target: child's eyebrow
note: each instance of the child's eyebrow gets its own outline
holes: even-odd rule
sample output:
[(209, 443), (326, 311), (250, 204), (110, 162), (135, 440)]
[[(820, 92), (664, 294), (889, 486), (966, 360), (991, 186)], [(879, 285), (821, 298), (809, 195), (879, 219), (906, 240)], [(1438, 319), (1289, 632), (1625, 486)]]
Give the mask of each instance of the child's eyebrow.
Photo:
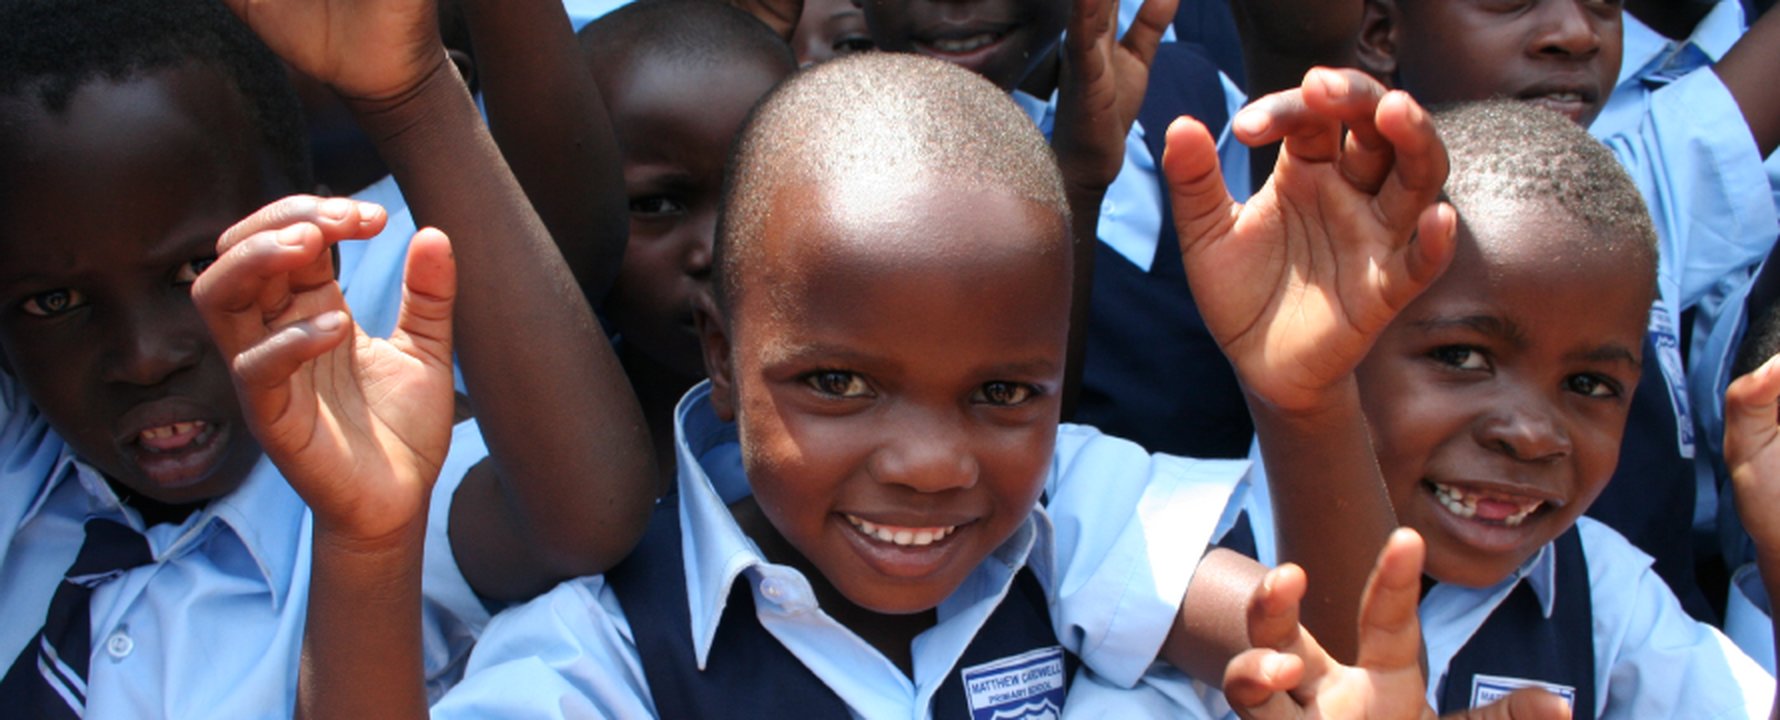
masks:
[(1643, 367), (1636, 354), (1625, 346), (1617, 343), (1610, 343), (1593, 349), (1570, 354), (1568, 357), (1573, 360), (1589, 363), (1622, 363), (1635, 370), (1639, 370)]
[(1516, 345), (1523, 345), (1525, 341), (1524, 330), (1511, 320), (1500, 316), (1480, 315), (1434, 317), (1414, 322), (1411, 326), (1421, 332), (1434, 333), (1456, 329), (1463, 329), (1500, 338)]

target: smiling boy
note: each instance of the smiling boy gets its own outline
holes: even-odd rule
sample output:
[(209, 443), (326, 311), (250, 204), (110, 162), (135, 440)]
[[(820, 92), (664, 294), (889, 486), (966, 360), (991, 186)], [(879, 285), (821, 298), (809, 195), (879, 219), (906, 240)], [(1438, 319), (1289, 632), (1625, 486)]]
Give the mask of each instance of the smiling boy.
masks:
[[(1767, 717), (1773, 702), (1774, 680), (1714, 629), (1690, 619), (1645, 556), (1614, 531), (1582, 515), (1612, 478), (1633, 389), (1639, 378), (1645, 318), (1655, 291), (1656, 243), (1640, 198), (1611, 155), (1577, 126), (1554, 114), (1510, 101), (1465, 106), (1436, 118), (1454, 161), (1446, 192), (1462, 215), (1458, 251), (1448, 271), (1388, 327), (1356, 373), (1382, 471), (1399, 519), (1426, 537), (1429, 579), (1419, 610), (1427, 634), (1428, 700), (1443, 712), (1464, 711), (1517, 687), (1545, 687), (1571, 700), (1576, 717)], [(1245, 502), (1259, 532), (1261, 561), (1271, 561), (1264, 480)]]

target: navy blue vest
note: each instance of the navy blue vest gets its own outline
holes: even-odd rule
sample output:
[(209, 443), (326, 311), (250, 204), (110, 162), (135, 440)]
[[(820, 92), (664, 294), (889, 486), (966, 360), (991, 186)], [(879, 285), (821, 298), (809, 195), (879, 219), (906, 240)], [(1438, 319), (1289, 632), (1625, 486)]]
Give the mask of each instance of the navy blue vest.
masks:
[(1180, 0), (1173, 24), (1177, 41), (1199, 45), (1202, 53), (1239, 86), (1246, 86), (1240, 36), (1229, 3), (1225, 0)]
[[(1200, 316), (1185, 277), (1170, 205), (1163, 201), (1162, 226), (1154, 261), (1146, 272), (1103, 243), (1097, 243), (1081, 394), (1073, 421), (1094, 426), (1111, 435), (1132, 439), (1151, 451), (1195, 457), (1246, 457), (1254, 428), (1234, 373)], [(1228, 121), (1217, 70), (1188, 44), (1164, 43), (1157, 53), (1143, 107), (1138, 116), (1150, 151), (1160, 169), (1167, 126), (1179, 115), (1194, 115), (1216, 134)], [(1169, 197), (1161, 172), (1163, 198)]]
[(1592, 593), (1589, 585), (1587, 562), (1577, 528), (1572, 527), (1554, 541), (1556, 572), (1555, 600), (1551, 617), (1545, 618), (1537, 596), (1527, 581), (1521, 581), (1449, 664), (1439, 692), (1441, 715), (1467, 710), (1478, 690), (1504, 689), (1486, 676), (1526, 679), (1574, 688), (1573, 717), (1579, 720), (1593, 719), (1595, 708), (1595, 662), (1593, 636)]
[(1704, 622), (1715, 622), (1716, 616), (1703, 596), (1695, 570), (1692, 528), (1697, 480), (1692, 461), (1680, 456), (1676, 418), (1654, 347), (1647, 334), (1643, 348), (1644, 368), (1632, 401), (1614, 477), (1585, 514), (1612, 527), (1655, 560), (1653, 569), (1668, 583), (1691, 616)]
[[(606, 575), (628, 618), (658, 715), (664, 718), (766, 717), (847, 718), (847, 705), (758, 622), (750, 583), (744, 577), (735, 581), (704, 670), (698, 669), (690, 625), (677, 495), (660, 501), (639, 548)], [(936, 720), (972, 720), (963, 670), (1059, 645), (1051, 622), (1045, 592), (1029, 568), (1022, 568), (1004, 601), (993, 611), (934, 696), (932, 714)], [(1064, 649), (1063, 693), (1058, 693), (1057, 706), (1078, 666), (1078, 658)]]

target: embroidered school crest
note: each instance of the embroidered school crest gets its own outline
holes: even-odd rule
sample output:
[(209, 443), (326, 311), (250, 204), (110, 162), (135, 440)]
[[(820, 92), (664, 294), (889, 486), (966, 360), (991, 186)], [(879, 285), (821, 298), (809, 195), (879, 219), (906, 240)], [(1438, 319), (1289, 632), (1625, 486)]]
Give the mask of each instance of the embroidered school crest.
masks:
[(1473, 689), (1470, 707), (1475, 709), (1498, 701), (1514, 691), (1526, 688), (1539, 688), (1563, 698), (1574, 712), (1577, 692), (1571, 686), (1526, 679), (1478, 674), (1473, 679)]
[(1067, 684), (1063, 649), (1059, 646), (1038, 649), (964, 669), (962, 679), (969, 702), (972, 720), (1053, 720), (1061, 714)]

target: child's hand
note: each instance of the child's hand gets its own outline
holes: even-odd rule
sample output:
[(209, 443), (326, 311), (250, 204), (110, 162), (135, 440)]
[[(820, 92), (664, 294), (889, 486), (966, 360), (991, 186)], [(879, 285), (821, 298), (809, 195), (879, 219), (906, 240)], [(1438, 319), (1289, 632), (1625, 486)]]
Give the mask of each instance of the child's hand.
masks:
[(409, 94), (427, 75), (449, 65), (440, 38), (434, 0), (225, 0), (231, 9), (261, 37), (263, 41), (297, 70), (328, 85), (348, 100), (387, 101)]
[(456, 289), (454, 263), (446, 237), (436, 230), (423, 230), (414, 237), (406, 264), (404, 294), (395, 332), (388, 340), (368, 338), (351, 320), (332, 268), (330, 245), (342, 239), (372, 237), (387, 220), (381, 208), (344, 199), (325, 200), (300, 195), (269, 205), (225, 232), (218, 244), (220, 258), (197, 279), (192, 295), (229, 367), (252, 430), (269, 456), (315, 513), (318, 527), (364, 541), (386, 540), (424, 516), (430, 490), (448, 448), (454, 400), (451, 352), (452, 304)]
[(1174, 17), (1178, 0), (1144, 0), (1134, 21), (1122, 40), (1117, 35), (1117, 0), (1075, 0), (1067, 35), (1053, 143), (1065, 181), (1071, 191), (1104, 192), (1122, 169), (1127, 136), (1142, 105), (1148, 85), (1150, 68), (1162, 36)]
[(804, 0), (728, 0), (731, 5), (752, 15), (765, 23), (788, 42), (792, 39), (802, 14)]
[(1765, 558), (1780, 555), (1780, 485), (1780, 384), (1780, 356), (1730, 383), (1726, 393), (1724, 413), (1725, 417), (1724, 460), (1730, 473), (1738, 510), (1743, 523), (1759, 551), (1758, 555)]
[(1284, 139), (1284, 146), (1271, 179), (1245, 206), (1235, 203), (1224, 187), (1212, 138), (1201, 124), (1184, 117), (1170, 128), (1164, 161), (1187, 275), (1203, 317), (1249, 392), (1282, 412), (1312, 411), (1324, 407), (1336, 386), (1346, 381), (1386, 325), (1442, 272), (1452, 254), (1456, 215), (1449, 205), (1435, 203), (1448, 170), (1446, 154), (1425, 111), (1402, 92), (1389, 92), (1359, 71), (1316, 69), (1307, 74), (1301, 88), (1263, 97), (1233, 119), (1237, 137), (1250, 146)]
[[(1368, 720), (1426, 720), (1435, 716), (1426, 703), (1424, 672), (1420, 664), (1421, 640), (1417, 615), (1424, 545), (1412, 529), (1396, 530), (1381, 553), (1366, 587), (1361, 609), (1359, 659), (1354, 667), (1336, 663), (1298, 622), (1298, 605), (1307, 588), (1304, 572), (1290, 564), (1271, 570), (1251, 600), (1248, 623), (1253, 648), (1234, 658), (1226, 670), (1224, 691), (1233, 708), (1244, 718), (1267, 720), (1278, 718), (1364, 718)], [(1559, 697), (1537, 690), (1522, 690), (1492, 705), (1455, 715), (1459, 718), (1517, 720), (1557, 720), (1570, 718), (1568, 705)]]

